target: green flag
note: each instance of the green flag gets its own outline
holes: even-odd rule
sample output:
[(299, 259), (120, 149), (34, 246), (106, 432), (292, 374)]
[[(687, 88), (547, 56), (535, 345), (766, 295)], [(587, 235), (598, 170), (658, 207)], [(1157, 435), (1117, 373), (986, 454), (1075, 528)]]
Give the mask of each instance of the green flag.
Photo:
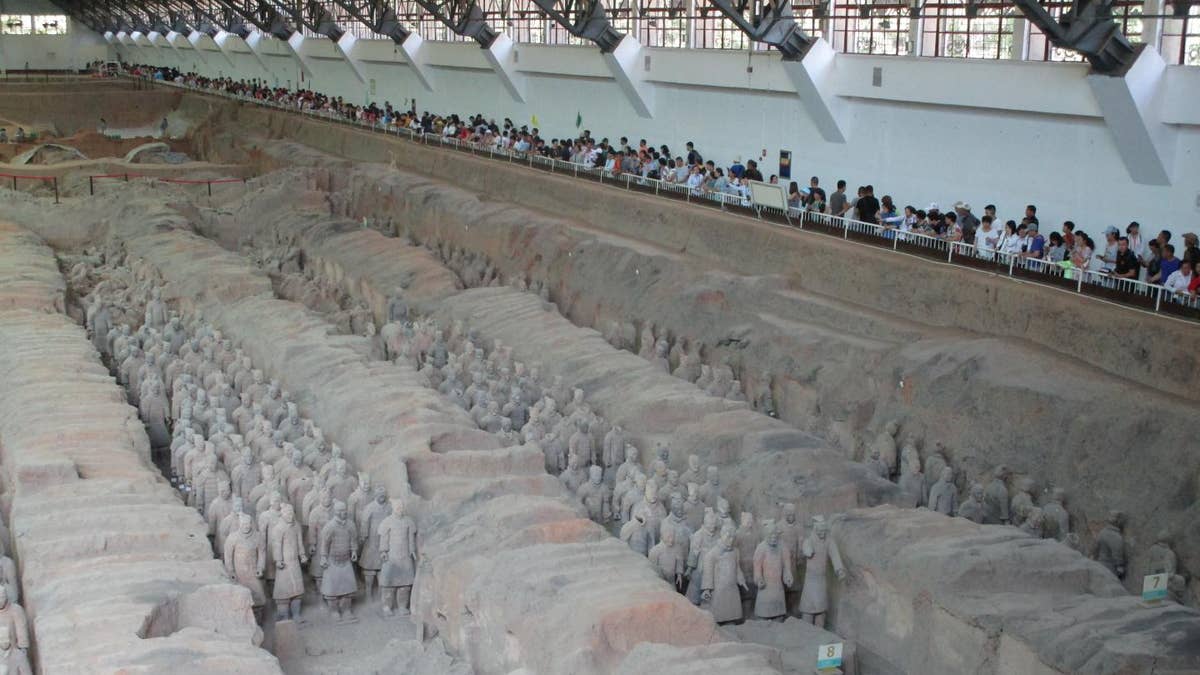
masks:
[(582, 123), (582, 117), (581, 112), (577, 112), (577, 116), (575, 124), (577, 128), (581, 127)]

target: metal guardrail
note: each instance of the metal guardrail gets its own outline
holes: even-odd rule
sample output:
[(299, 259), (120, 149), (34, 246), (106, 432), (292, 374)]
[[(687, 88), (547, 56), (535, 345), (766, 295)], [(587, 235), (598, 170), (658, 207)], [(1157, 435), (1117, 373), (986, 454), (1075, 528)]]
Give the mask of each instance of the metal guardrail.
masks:
[(1112, 276), (1096, 270), (1081, 270), (1070, 265), (996, 251), (980, 250), (971, 244), (824, 213), (789, 208), (786, 213), (779, 209), (754, 204), (749, 196), (695, 189), (679, 183), (624, 173), (614, 175), (601, 167), (593, 167), (528, 153), (482, 145), (399, 127), (348, 119), (331, 111), (304, 110), (296, 106), (161, 80), (150, 80), (154, 83), (298, 114), (330, 122), (408, 139), (419, 144), (437, 146), (552, 173), (569, 175), (626, 190), (640, 192), (748, 216), (774, 223), (817, 232), (960, 266), (979, 269), (1015, 279), (1033, 282), (1154, 312), (1200, 321), (1200, 297), (1173, 295), (1160, 285)]

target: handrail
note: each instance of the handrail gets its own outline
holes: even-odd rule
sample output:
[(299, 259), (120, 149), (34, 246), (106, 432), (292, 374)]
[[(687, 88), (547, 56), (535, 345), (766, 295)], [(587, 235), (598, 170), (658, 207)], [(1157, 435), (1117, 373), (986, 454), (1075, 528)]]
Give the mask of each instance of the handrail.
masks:
[(734, 211), (763, 220), (810, 230), (904, 253), (935, 259), (958, 266), (980, 269), (1023, 281), (1029, 281), (1156, 312), (1200, 321), (1200, 297), (1172, 295), (1161, 285), (1116, 277), (1094, 270), (1083, 270), (1037, 258), (979, 249), (973, 244), (834, 215), (791, 207), (786, 211), (753, 205), (749, 197), (725, 192), (700, 191), (682, 184), (625, 173), (615, 175), (601, 167), (592, 167), (559, 159), (477, 144), (395, 126), (387, 128), (382, 123), (348, 119), (330, 110), (306, 110), (297, 106), (211, 89), (144, 77), (134, 79), (295, 113), (335, 123), (400, 137), (425, 145), (435, 144), (455, 150), (553, 173), (569, 174), (630, 191), (639, 191), (703, 206), (715, 206), (725, 211)]

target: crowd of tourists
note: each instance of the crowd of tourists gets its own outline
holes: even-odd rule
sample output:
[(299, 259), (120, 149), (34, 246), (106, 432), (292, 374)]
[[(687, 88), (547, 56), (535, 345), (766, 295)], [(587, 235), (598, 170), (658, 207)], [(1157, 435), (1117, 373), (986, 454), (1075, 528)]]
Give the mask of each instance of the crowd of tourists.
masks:
[[(936, 202), (922, 209), (912, 205), (899, 206), (890, 194), (877, 197), (874, 185), (859, 186), (852, 194), (843, 179), (829, 192), (816, 175), (804, 185), (789, 180), (784, 188), (789, 209), (840, 217), (875, 225), (880, 236), (925, 241), (934, 240), (986, 259), (1056, 272), (1086, 269), (1090, 281), (1123, 279), (1164, 286), (1171, 298), (1196, 305), (1200, 282), (1200, 249), (1195, 232), (1177, 237), (1168, 229), (1145, 233), (1137, 221), (1120, 228), (1112, 224), (1093, 236), (1069, 220), (1054, 226), (1040, 222), (1036, 205), (1028, 205), (1019, 218), (1003, 218), (990, 203), (978, 216), (970, 204), (960, 201), (943, 210)], [(131, 66), (134, 75), (225, 93), (393, 130), (435, 135), (479, 147), (524, 156), (535, 155), (567, 162), (615, 177), (626, 174), (675, 186), (699, 197), (731, 196), (748, 202), (751, 182), (781, 183), (777, 175), (764, 176), (756, 161), (736, 157), (728, 165), (706, 158), (692, 141), (679, 151), (641, 139), (635, 143), (623, 135), (614, 143), (583, 128), (577, 137), (544, 139), (536, 126), (517, 124), (507, 117), (500, 123), (479, 113), (465, 116), (416, 111), (415, 103), (403, 110), (388, 102), (359, 105), (315, 91), (273, 86), (259, 79), (210, 78), (172, 68)]]

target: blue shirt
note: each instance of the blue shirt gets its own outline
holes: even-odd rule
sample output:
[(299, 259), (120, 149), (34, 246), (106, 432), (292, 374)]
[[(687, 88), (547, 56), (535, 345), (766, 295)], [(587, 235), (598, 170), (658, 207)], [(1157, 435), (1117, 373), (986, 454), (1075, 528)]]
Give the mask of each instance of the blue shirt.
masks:
[(1040, 253), (1044, 251), (1045, 245), (1045, 238), (1039, 234), (1033, 238), (1028, 250), (1032, 253)]
[(1180, 258), (1176, 257), (1171, 260), (1162, 259), (1160, 265), (1160, 284), (1166, 281), (1166, 280), (1171, 274), (1180, 269), (1182, 262)]

